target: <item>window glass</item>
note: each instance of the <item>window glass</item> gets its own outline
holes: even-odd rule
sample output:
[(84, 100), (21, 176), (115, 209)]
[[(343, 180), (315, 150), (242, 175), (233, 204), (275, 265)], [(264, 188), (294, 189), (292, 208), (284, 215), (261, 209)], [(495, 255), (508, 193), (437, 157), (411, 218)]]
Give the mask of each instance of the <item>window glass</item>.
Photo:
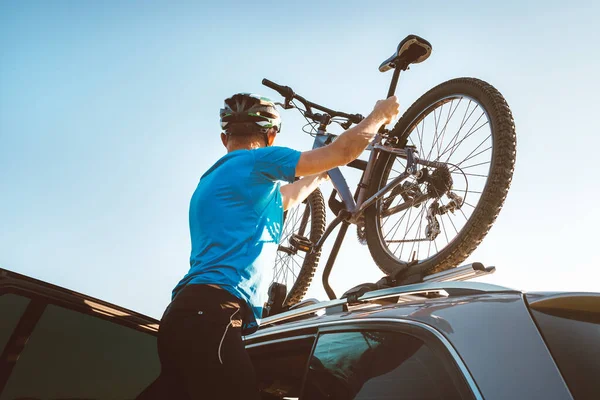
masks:
[(574, 397), (578, 399), (600, 399), (600, 306), (597, 312), (578, 312), (574, 310), (554, 309), (547, 309), (543, 311), (531, 310), (533, 315), (554, 358)]
[(421, 340), (411, 336), (395, 332), (361, 331), (363, 332), (345, 332), (324, 334), (319, 337), (313, 358), (311, 357), (305, 390), (305, 398), (313, 400), (327, 399), (336, 400), (359, 399), (363, 400), (402, 399), (460, 399), (461, 396), (447, 370), (447, 366)]
[(256, 372), (261, 399), (265, 400), (269, 399), (299, 399), (301, 388), (303, 378), (312, 347), (315, 339), (311, 338), (299, 339), (260, 345), (255, 347), (247, 348)]
[(48, 305), (27, 343), (0, 397), (1, 400), (28, 399), (109, 399), (113, 400), (132, 399), (157, 377), (160, 369), (156, 347), (156, 337), (109, 321), (53, 305)]
[(10, 293), (0, 295), (0, 353), (1, 355), (5, 347), (28, 304), (30, 300), (25, 297)]

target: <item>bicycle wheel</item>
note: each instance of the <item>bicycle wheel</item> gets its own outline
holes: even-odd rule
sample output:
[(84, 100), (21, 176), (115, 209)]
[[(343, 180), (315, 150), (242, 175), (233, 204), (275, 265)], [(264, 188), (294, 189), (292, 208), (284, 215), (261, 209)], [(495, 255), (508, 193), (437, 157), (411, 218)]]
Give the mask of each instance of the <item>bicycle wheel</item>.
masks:
[(276, 257), (273, 276), (273, 282), (284, 283), (288, 288), (288, 293), (284, 302), (284, 306), (290, 306), (301, 301), (309, 286), (316, 270), (320, 255), (320, 251), (311, 254), (310, 246), (316, 244), (325, 231), (325, 208), (323, 196), (320, 190), (316, 188), (303, 203), (285, 212), (284, 217), (284, 226)]
[[(502, 207), (511, 182), (516, 157), (516, 138), (513, 116), (503, 96), (488, 83), (474, 78), (459, 78), (442, 83), (421, 96), (405, 113), (390, 133), (400, 145), (406, 144), (414, 146), (419, 159), (441, 163), (434, 167), (417, 165), (420, 177), (411, 176), (365, 211), (365, 226), (367, 243), (373, 258), (382, 271), (388, 274), (416, 265), (419, 272), (430, 274), (452, 268), (467, 258), (486, 235)], [(371, 196), (406, 169), (406, 157), (381, 152), (377, 160), (368, 191)]]

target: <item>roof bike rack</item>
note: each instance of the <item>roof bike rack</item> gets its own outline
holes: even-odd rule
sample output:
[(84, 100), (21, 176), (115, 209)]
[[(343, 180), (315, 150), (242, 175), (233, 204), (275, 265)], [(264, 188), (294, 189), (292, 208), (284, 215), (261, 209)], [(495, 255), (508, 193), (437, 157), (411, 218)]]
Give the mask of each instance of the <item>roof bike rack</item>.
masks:
[(480, 263), (476, 262), (427, 276), (424, 282), (369, 291), (354, 299), (347, 298), (318, 302), (314, 299), (309, 299), (295, 305), (288, 311), (262, 319), (260, 325), (263, 327), (280, 323), (284, 321), (314, 314), (322, 310), (328, 315), (335, 314), (348, 311), (348, 306), (352, 306), (377, 303), (377, 301), (397, 297), (402, 297), (437, 292), (443, 292), (449, 296), (457, 296), (477, 294), (515, 292), (512, 289), (496, 285), (478, 282), (461, 282), (466, 280), (494, 273), (496, 268), (492, 266), (486, 268)]

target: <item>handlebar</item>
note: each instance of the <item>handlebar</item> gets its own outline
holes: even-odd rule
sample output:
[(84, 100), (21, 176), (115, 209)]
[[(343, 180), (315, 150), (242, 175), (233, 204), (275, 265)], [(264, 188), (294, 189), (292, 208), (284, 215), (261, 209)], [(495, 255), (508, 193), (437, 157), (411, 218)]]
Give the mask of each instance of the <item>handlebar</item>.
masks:
[(275, 83), (265, 78), (265, 79), (262, 80), (262, 84), (276, 91), (281, 94), (284, 98), (288, 99), (294, 98), (295, 94), (291, 88), (287, 86), (282, 86)]
[(262, 84), (276, 91), (284, 97), (286, 105), (290, 100), (296, 99), (302, 103), (306, 107), (306, 111), (309, 117), (314, 115), (311, 109), (312, 108), (322, 111), (328, 114), (332, 117), (340, 117), (348, 119), (351, 123), (357, 124), (365, 118), (359, 114), (349, 114), (333, 110), (309, 101), (294, 92), (291, 87), (279, 85), (265, 78), (262, 80)]

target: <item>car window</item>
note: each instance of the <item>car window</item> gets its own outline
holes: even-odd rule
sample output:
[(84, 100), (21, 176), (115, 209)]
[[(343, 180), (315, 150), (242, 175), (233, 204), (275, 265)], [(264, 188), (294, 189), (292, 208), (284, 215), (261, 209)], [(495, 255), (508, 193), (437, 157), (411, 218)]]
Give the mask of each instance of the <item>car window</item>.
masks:
[(1, 355), (5, 347), (27, 306), (30, 300), (28, 298), (18, 295), (10, 293), (6, 293), (1, 295), (0, 296), (0, 314), (1, 318), (0, 329), (0, 353)]
[(362, 400), (403, 399), (461, 399), (460, 393), (455, 386), (447, 370), (447, 365), (420, 339), (397, 332), (357, 331), (347, 332), (327, 333), (319, 336), (315, 350), (310, 362), (304, 394), (306, 398), (317, 400), (323, 399), (336, 400), (358, 399)]
[(260, 393), (262, 400), (281, 399), (299, 399), (303, 380), (311, 350), (314, 342), (314, 337), (303, 338), (253, 345), (247, 348), (255, 369)]
[(156, 337), (100, 318), (50, 304), (46, 308), (32, 333), (13, 370), (0, 397), (1, 400), (27, 399), (109, 399), (114, 400), (135, 398), (143, 389), (157, 377), (160, 368), (156, 348)]
[(589, 312), (548, 308), (543, 310), (531, 310), (535, 320), (569, 388), (576, 399), (600, 399), (600, 303), (596, 303), (598, 307), (596, 312)]

